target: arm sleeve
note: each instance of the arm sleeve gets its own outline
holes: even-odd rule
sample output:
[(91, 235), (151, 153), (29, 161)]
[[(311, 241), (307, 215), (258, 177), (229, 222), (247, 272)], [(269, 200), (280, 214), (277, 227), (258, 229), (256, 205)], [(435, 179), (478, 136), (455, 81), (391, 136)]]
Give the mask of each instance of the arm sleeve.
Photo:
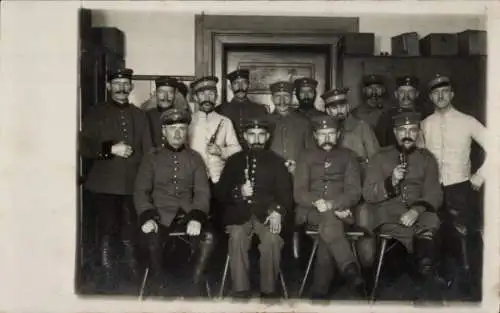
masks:
[(227, 159), (232, 155), (242, 150), (242, 149), (239, 143), (236, 132), (232, 123), (229, 119), (225, 119), (224, 121), (225, 131), (226, 129), (225, 136), (225, 147), (222, 147), (222, 156), (220, 156), (224, 159)]
[(368, 159), (372, 157), (373, 155), (379, 151), (380, 147), (380, 146), (374, 132), (368, 124), (364, 123), (363, 124), (363, 140), (365, 147), (365, 148), (367, 155), (366, 155)]
[(293, 207), (293, 188), (291, 175), (289, 174), (288, 170), (280, 158), (274, 166), (270, 171), (274, 171), (275, 178), (274, 189), (274, 194), (275, 202), (270, 209), (270, 211), (276, 211), (283, 216), (287, 214)]
[(443, 192), (441, 186), (440, 186), (438, 165), (436, 159), (429, 152), (425, 164), (425, 176), (423, 184), (422, 196), (411, 205), (411, 207), (416, 209), (421, 212), (428, 211), (437, 212), (439, 208), (442, 204), (443, 198)]
[(344, 192), (337, 198), (333, 202), (333, 209), (348, 209), (352, 208), (360, 201), (362, 192), (361, 185), (361, 180), (360, 165), (354, 153), (352, 153), (348, 161), (344, 175)]
[(87, 114), (83, 120), (82, 126), (82, 130), (80, 133), (80, 152), (83, 157), (90, 159), (99, 159), (101, 160), (112, 159), (111, 148), (113, 146), (114, 142), (110, 140), (108, 141), (100, 139), (99, 122), (100, 119), (98, 109), (94, 107), (92, 107)]
[(144, 125), (142, 143), (142, 150), (143, 154), (147, 154), (151, 150), (153, 146), (153, 142), (152, 138), (154, 134), (151, 131), (152, 128), (150, 124), (150, 120), (144, 112), (141, 112), (143, 117)]
[(313, 203), (320, 199), (316, 196), (310, 192), (310, 172), (307, 152), (302, 152), (299, 156), (298, 160), (296, 164), (293, 187), (294, 189), (293, 195), (294, 193), (295, 202), (300, 206), (304, 208), (314, 208)]
[(154, 185), (154, 171), (155, 167), (154, 162), (154, 153), (148, 153), (143, 159), (141, 163), (136, 177), (134, 193), (134, 205), (138, 215), (139, 225), (143, 225), (148, 219), (153, 219), (158, 221), (160, 217), (157, 210), (154, 206), (151, 195)]
[(378, 203), (389, 199), (395, 197), (399, 194), (399, 190), (395, 190), (397, 189), (392, 186), (392, 179), (391, 174), (386, 176), (382, 169), (383, 159), (381, 154), (376, 154), (369, 162), (367, 168), (363, 185), (363, 197), (367, 203)]
[(488, 130), (478, 121), (474, 117), (470, 117), (470, 122), (471, 135), (474, 141), (476, 141), (478, 144), (484, 151), (486, 155), (485, 159), (481, 167), (477, 170), (476, 174), (483, 178), (485, 177), (485, 171), (487, 167), (488, 162), (490, 159), (488, 153), (489, 148), (488, 146), (488, 142), (492, 137)]
[(194, 164), (194, 190), (193, 199), (191, 204), (186, 210), (188, 214), (188, 219), (196, 220), (202, 223), (207, 219), (210, 205), (210, 187), (208, 182), (208, 178), (205, 166), (201, 156), (197, 155), (196, 154)]

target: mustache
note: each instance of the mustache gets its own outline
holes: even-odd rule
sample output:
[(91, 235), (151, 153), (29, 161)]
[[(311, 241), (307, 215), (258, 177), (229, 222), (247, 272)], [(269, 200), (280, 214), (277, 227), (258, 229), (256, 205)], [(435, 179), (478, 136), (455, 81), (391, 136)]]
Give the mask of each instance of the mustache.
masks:
[(331, 142), (325, 142), (319, 145), (321, 146), (319, 147), (324, 148), (328, 147), (332, 147), (335, 145)]
[(252, 149), (263, 149), (265, 146), (265, 144), (255, 143), (256, 144), (251, 144), (250, 147)]
[(400, 140), (404, 143), (407, 142), (413, 143), (415, 141), (411, 138), (409, 137), (405, 137)]
[(247, 91), (247, 89), (239, 88), (236, 89), (232, 92), (237, 93), (246, 93)]
[(215, 107), (215, 103), (211, 102), (213, 101), (205, 100), (207, 101), (202, 101), (200, 104), (200, 106), (203, 106), (208, 105), (213, 107), (214, 105)]

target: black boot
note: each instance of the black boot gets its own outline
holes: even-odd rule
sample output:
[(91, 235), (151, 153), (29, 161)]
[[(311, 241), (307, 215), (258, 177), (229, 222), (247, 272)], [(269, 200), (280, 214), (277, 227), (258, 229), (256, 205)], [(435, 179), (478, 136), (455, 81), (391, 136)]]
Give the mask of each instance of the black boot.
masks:
[(113, 292), (117, 287), (117, 283), (115, 279), (114, 266), (112, 256), (111, 241), (109, 236), (105, 236), (102, 240), (101, 247), (101, 260), (102, 274), (98, 283), (98, 288), (101, 292), (108, 293)]
[(343, 275), (349, 285), (358, 295), (362, 297), (366, 297), (367, 294), (366, 289), (366, 285), (362, 275), (361, 274), (356, 263), (352, 263), (348, 265), (347, 265), (344, 271)]
[(123, 243), (124, 251), (124, 260), (129, 270), (130, 275), (130, 279), (133, 281), (137, 281), (139, 277), (139, 266), (136, 257), (135, 251), (135, 247), (131, 240), (123, 240), (122, 245)]
[(435, 254), (436, 252), (434, 239), (428, 238), (416, 238), (415, 243), (415, 252), (417, 271), (417, 280), (416, 282), (417, 292), (415, 296), (417, 301), (421, 302), (432, 301), (442, 301), (442, 292), (446, 285), (445, 281), (438, 276), (435, 266)]
[(200, 242), (198, 259), (197, 258), (193, 275), (193, 280), (195, 291), (195, 296), (209, 296), (205, 293), (207, 292), (205, 283), (206, 283), (207, 278), (205, 274), (207, 266), (213, 251), (214, 245), (214, 234), (210, 232), (206, 232), (201, 234), (202, 238)]
[(155, 296), (163, 296), (167, 287), (167, 279), (166, 274), (164, 270), (163, 257), (163, 246), (157, 233), (153, 233), (148, 235), (148, 246), (150, 270), (149, 277), (149, 285), (150, 293)]

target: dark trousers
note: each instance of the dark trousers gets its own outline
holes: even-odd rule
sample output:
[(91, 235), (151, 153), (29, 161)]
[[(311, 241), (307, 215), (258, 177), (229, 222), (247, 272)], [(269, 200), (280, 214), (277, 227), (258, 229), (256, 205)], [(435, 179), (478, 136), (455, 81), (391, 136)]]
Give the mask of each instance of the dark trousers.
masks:
[[(178, 240), (178, 237), (172, 237), (171, 234), (175, 232), (186, 232), (189, 220), (183, 215), (179, 214), (168, 227), (159, 223), (158, 232), (152, 232), (144, 235), (145, 242), (149, 253), (151, 267), (157, 278), (162, 279), (164, 272), (164, 250), (165, 246), (174, 240)], [(202, 232), (197, 236), (193, 236), (183, 235), (183, 239), (187, 240), (192, 252), (191, 256), (196, 257), (196, 263), (193, 276), (193, 283), (199, 283), (204, 273), (213, 250), (214, 244), (214, 238), (212, 228), (208, 222), (202, 228)]]
[(133, 200), (133, 196), (129, 195), (115, 195), (95, 193), (91, 193), (92, 203), (97, 213), (99, 233), (99, 237), (101, 240), (106, 237), (114, 239), (119, 239), (123, 241), (135, 241), (137, 232), (137, 214), (134, 208)]

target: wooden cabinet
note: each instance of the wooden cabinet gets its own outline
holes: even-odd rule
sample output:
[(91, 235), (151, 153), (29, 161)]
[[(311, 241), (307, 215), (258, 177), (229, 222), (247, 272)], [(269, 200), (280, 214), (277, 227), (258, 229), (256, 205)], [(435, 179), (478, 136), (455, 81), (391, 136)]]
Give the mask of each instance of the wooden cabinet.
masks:
[(388, 56), (367, 56), (363, 57), (351, 56), (340, 57), (341, 81), (341, 86), (351, 88), (350, 101), (357, 104), (361, 103), (361, 96), (360, 89), (362, 76), (369, 74), (378, 74), (385, 77), (387, 89), (388, 105), (394, 105), (393, 91), (395, 90), (395, 79), (400, 76), (407, 75), (414, 75), (420, 79), (420, 96), (417, 102), (425, 116), (433, 111), (433, 105), (429, 102), (427, 84), (436, 73), (449, 76), (455, 88), (455, 98), (453, 102), (458, 109), (477, 118), (484, 123), (486, 108), (485, 96), (486, 72), (486, 57), (479, 56), (461, 57), (410, 57)]

